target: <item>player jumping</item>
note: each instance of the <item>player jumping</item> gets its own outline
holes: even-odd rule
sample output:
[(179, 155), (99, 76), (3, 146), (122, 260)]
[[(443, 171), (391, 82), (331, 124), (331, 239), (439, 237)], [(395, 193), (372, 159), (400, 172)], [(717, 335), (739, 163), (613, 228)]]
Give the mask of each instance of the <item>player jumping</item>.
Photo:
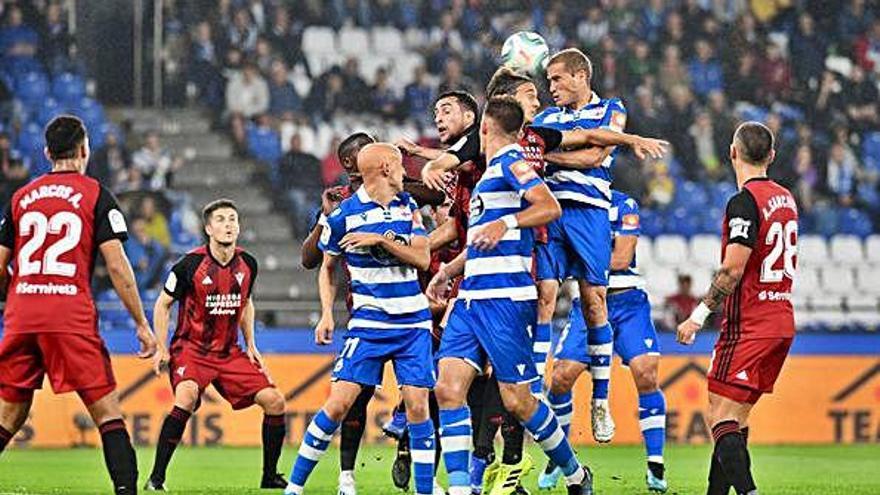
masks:
[[(651, 310), (647, 294), (644, 290), (644, 281), (637, 268), (635, 255), (640, 229), (638, 202), (621, 192), (612, 190), (612, 203), (609, 211), (613, 237), (613, 247), (608, 299), (609, 320), (614, 330), (614, 351), (630, 369), (639, 395), (639, 423), (647, 453), (646, 483), (649, 490), (663, 493), (667, 491), (663, 458), (665, 438), (666, 404), (664, 396), (658, 385), (658, 373), (660, 352), (657, 334), (651, 316)], [(554, 359), (580, 364), (584, 371), (590, 364), (586, 341), (586, 327), (578, 300), (573, 299), (570, 321), (558, 343)], [(559, 474), (558, 470), (539, 477), (539, 488), (550, 489), (556, 484)]]
[(542, 447), (547, 455), (563, 468), (568, 481), (570, 494), (592, 494), (592, 478), (588, 469), (580, 465), (549, 407), (531, 394), (530, 383), (538, 378), (532, 355), (532, 345), (528, 327), (534, 325), (536, 314), (536, 291), (531, 275), (533, 240), (532, 228), (547, 223), (560, 215), (560, 207), (546, 186), (523, 157), (522, 149), (517, 143), (523, 122), (523, 109), (512, 97), (497, 97), (488, 101), (480, 127), (481, 146), (490, 163), (474, 190), (471, 202), (467, 249), (451, 263), (439, 271), (428, 290), (440, 289), (452, 278), (464, 272), (464, 278), (441, 343), (440, 356), (440, 376), (436, 391), (441, 410), (441, 439), (445, 464), (449, 475), (450, 495), (470, 494), (469, 464), (471, 445), (471, 416), (465, 400), (469, 386), (478, 373), (482, 372), (488, 359), (497, 378), (505, 408), (518, 419)]
[(677, 340), (686, 345), (693, 343), (696, 334), (712, 311), (724, 308), (719, 338), (715, 345), (708, 375), (709, 419), (715, 444), (710, 467), (708, 495), (727, 494), (731, 485), (738, 494), (757, 494), (748, 447), (748, 421), (751, 410), (764, 393), (771, 393), (786, 358), (795, 333), (794, 311), (790, 299), (797, 261), (798, 214), (796, 202), (790, 192), (767, 177), (767, 169), (775, 158), (774, 135), (765, 125), (755, 122), (745, 122), (736, 129), (729, 151), (739, 190), (728, 202), (722, 230), (722, 263), (706, 295), (690, 317), (679, 325)]
[[(174, 395), (174, 407), (163, 423), (158, 440), (153, 470), (144, 489), (163, 491), (167, 467), (193, 412), (199, 408), (201, 395), (210, 383), (237, 411), (257, 403), (264, 411), (262, 427), (263, 455), (263, 472), (260, 488), (284, 488), (287, 482), (276, 470), (285, 436), (285, 399), (268, 376), (264, 361), (256, 346), (254, 334), (255, 315), (252, 292), (257, 275), (257, 261), (248, 253), (236, 245), (240, 230), (239, 215), (235, 202), (221, 198), (206, 205), (203, 210), (204, 230), (209, 243), (188, 253), (173, 266), (154, 308), (154, 324), (160, 344), (153, 368), (157, 375), (167, 366)], [(170, 346), (170, 354), (166, 347), (171, 306), (179, 301), (178, 321)], [(240, 325), (246, 348), (245, 352), (238, 346), (238, 329)]]
[(77, 392), (100, 432), (105, 462), (117, 494), (136, 494), (138, 472), (135, 454), (123, 419), (108, 351), (98, 332), (98, 319), (90, 285), (96, 255), (99, 250), (105, 261), (113, 286), (135, 323), (141, 358), (149, 358), (155, 353), (157, 344), (144, 312), (131, 266), (121, 244), (127, 239), (126, 221), (112, 194), (93, 179), (85, 175), (90, 153), (87, 131), (79, 118), (63, 115), (52, 120), (45, 129), (46, 156), (52, 163), (52, 171), (18, 190), (13, 196), (0, 223), (0, 283), (5, 283), (12, 256), (15, 260), (4, 317), (5, 325), (0, 353), (0, 453), (27, 420), (35, 389), (40, 389), (46, 374), (55, 393)]
[(430, 262), (427, 236), (415, 201), (403, 189), (403, 167), (401, 153), (391, 144), (376, 143), (365, 146), (357, 156), (357, 165), (363, 179), (363, 186), (328, 216), (319, 245), (324, 254), (318, 281), (323, 314), (315, 330), (316, 343), (325, 345), (331, 343), (334, 328), (333, 303), (336, 293), (335, 271), (340, 256), (344, 256), (352, 281), (352, 313), (345, 342), (334, 368), (330, 396), (307, 428), (285, 493), (301, 494), (308, 478), (363, 386), (375, 386), (381, 384), (384, 362), (392, 361), (406, 406), (416, 494), (429, 495), (433, 492), (434, 428), (428, 416), (428, 392), (435, 382), (430, 332), (432, 325), (428, 302), (419, 286), (417, 270), (427, 270)]

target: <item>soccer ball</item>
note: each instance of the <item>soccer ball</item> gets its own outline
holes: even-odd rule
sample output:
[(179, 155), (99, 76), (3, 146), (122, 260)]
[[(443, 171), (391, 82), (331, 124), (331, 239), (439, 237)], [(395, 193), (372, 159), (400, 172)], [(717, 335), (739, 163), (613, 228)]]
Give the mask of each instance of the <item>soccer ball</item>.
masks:
[(549, 48), (543, 37), (536, 32), (520, 31), (507, 38), (503, 45), (501, 53), (502, 64), (516, 71), (533, 75), (537, 75), (545, 69), (549, 58)]

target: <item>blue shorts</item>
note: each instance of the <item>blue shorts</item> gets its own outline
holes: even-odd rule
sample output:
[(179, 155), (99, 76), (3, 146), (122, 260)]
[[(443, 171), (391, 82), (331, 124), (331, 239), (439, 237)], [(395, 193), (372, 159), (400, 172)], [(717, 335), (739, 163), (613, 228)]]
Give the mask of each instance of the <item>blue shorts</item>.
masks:
[(549, 280), (554, 280), (561, 281), (565, 279), (566, 268), (565, 261), (562, 257), (554, 256), (554, 250), (559, 248), (551, 248), (550, 243), (536, 243), (535, 250), (536, 280), (540, 281)]
[(530, 328), (536, 324), (537, 312), (536, 301), (513, 301), (509, 299), (462, 300), (458, 299), (455, 303), (442, 337), (438, 358), (461, 358), (482, 372), (488, 358), (498, 382), (509, 383), (526, 383), (539, 379), (533, 359)]
[(572, 300), (572, 306), (569, 315), (569, 319), (561, 334), (554, 351), (554, 359), (578, 362), (590, 366), (590, 358), (588, 352), (588, 346), (587, 329), (579, 299), (576, 298)]
[(436, 380), (432, 347), (432, 338), (429, 331), (422, 329), (414, 329), (408, 332), (391, 332), (387, 335), (383, 335), (381, 330), (376, 330), (375, 335), (365, 336), (363, 334), (346, 338), (343, 347), (338, 356), (330, 378), (334, 381), (346, 381), (368, 386), (376, 386), (382, 383), (384, 365), (388, 360), (392, 361), (397, 382), (400, 386), (405, 385), (424, 388), (433, 388)]
[(621, 358), (624, 365), (628, 364), (632, 358), (642, 355), (660, 355), (659, 341), (656, 330), (651, 317), (651, 309), (647, 293), (639, 289), (634, 289), (623, 292), (607, 295), (608, 317), (614, 333), (614, 350)]
[(580, 280), (586, 280), (590, 285), (607, 287), (612, 248), (611, 239), (611, 228), (607, 210), (600, 208), (563, 200), (562, 217), (548, 224), (549, 240), (544, 256), (550, 260), (542, 273), (539, 250), (538, 280), (552, 279), (563, 280), (570, 277)]

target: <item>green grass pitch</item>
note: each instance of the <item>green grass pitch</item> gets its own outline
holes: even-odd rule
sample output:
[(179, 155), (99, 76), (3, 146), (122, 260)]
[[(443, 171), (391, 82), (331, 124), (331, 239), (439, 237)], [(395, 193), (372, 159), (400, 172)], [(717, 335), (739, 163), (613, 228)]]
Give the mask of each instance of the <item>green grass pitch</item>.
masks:
[[(754, 471), (761, 493), (775, 495), (800, 494), (880, 494), (880, 445), (818, 446), (752, 447)], [(104, 468), (102, 455), (98, 449), (66, 450), (13, 450), (4, 453), (0, 460), (0, 493), (55, 494), (81, 494), (110, 493), (110, 483)], [(172, 493), (226, 494), (269, 493), (252, 488), (258, 483), (261, 455), (258, 448), (184, 448), (178, 449), (169, 471), (167, 486)], [(598, 495), (645, 494), (643, 452), (639, 446), (603, 446), (579, 449), (579, 457), (588, 461), (596, 475), (596, 487)], [(671, 446), (666, 454), (670, 494), (704, 494), (709, 446)], [(391, 446), (366, 446), (361, 451), (357, 473), (359, 493), (363, 495), (392, 495), (397, 492), (390, 480), (390, 468), (394, 455)], [(307, 495), (335, 495), (339, 453), (334, 448), (320, 463), (306, 488)], [(142, 484), (151, 467), (153, 449), (138, 449), (138, 455)], [(289, 469), (296, 453), (295, 448), (287, 447), (280, 465), (285, 471)], [(536, 474), (533, 470), (524, 485), (536, 494)], [(543, 455), (532, 445), (529, 451), (538, 464), (543, 465)], [(557, 488), (553, 494), (565, 493), (563, 488)]]

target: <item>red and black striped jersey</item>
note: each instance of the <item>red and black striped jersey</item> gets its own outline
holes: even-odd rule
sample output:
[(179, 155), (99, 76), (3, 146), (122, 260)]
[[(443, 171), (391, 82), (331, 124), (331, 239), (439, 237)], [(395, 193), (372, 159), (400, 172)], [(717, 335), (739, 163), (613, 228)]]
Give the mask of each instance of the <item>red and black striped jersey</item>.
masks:
[(790, 338), (794, 336), (795, 330), (791, 292), (797, 261), (798, 213), (795, 200), (789, 191), (768, 178), (755, 178), (746, 182), (740, 191), (729, 200), (722, 230), (722, 263), (728, 244), (741, 244), (752, 248), (743, 276), (732, 294), (725, 299), (723, 310), (720, 340), (732, 341), (761, 338)]
[(163, 288), (167, 294), (179, 302), (177, 327), (171, 342), (171, 351), (183, 345), (192, 345), (205, 354), (209, 353), (223, 357), (228, 355), (237, 344), (239, 327), (244, 307), (251, 296), (258, 269), (256, 258), (238, 247), (232, 258), (224, 265), (214, 258), (207, 246), (202, 246), (189, 252), (174, 265)]
[(116, 239), (124, 241), (128, 238), (125, 219), (113, 195), (94, 179), (72, 171), (51, 173), (41, 176), (15, 192), (0, 224), (0, 244), (12, 250), (14, 270), (9, 288), (5, 313), (5, 332), (10, 333), (49, 332), (96, 334), (98, 318), (91, 291), (91, 281), (96, 254), (101, 244)]

